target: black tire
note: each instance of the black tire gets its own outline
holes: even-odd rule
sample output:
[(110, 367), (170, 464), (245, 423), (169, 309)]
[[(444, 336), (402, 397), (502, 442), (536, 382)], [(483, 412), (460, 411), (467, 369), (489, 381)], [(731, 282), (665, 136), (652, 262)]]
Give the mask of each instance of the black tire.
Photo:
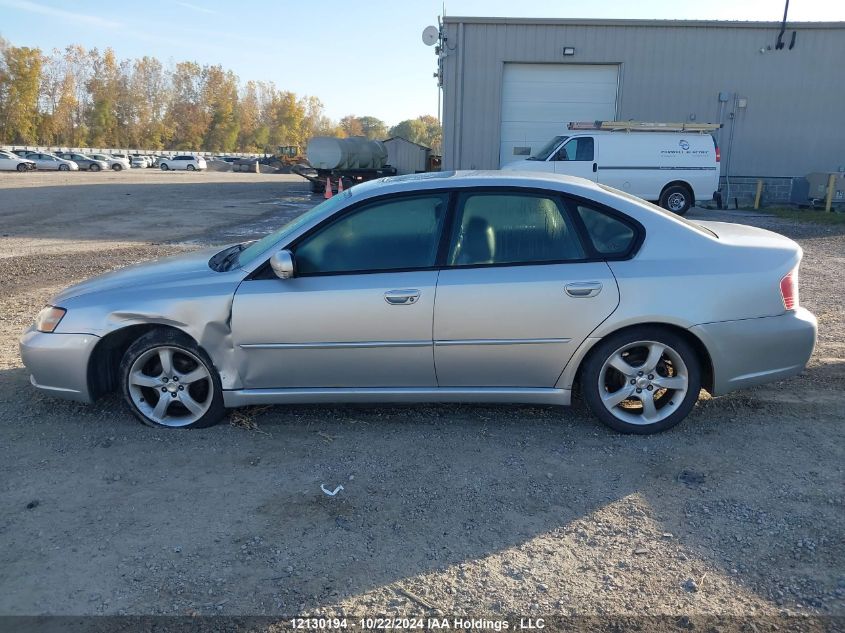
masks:
[(69, 171), (70, 169), (68, 165), (62, 164), (58, 167), (59, 172), (60, 171)]
[(17, 166), (16, 170), (19, 172), (24, 172), (29, 170), (28, 164), (24, 163), (19, 163)]
[(112, 170), (116, 172), (122, 171), (123, 167), (121, 164), (117, 163), (112, 166)]
[(686, 214), (693, 205), (694, 202), (692, 193), (689, 188), (683, 185), (672, 185), (665, 188), (661, 195), (659, 202), (660, 207), (682, 216)]
[[(210, 427), (218, 423), (223, 417), (225, 413), (222, 394), (222, 387), (219, 375), (207, 353), (185, 334), (172, 329), (155, 329), (137, 339), (126, 351), (119, 366), (119, 374), (122, 394), (132, 413), (145, 425), (161, 428), (193, 429)], [(137, 407), (129, 392), (129, 375), (132, 365), (137, 358), (146, 352), (157, 347), (169, 347), (183, 349), (199, 359), (203, 363), (211, 378), (212, 389), (208, 396), (211, 400), (208, 410), (197, 420), (192, 423), (177, 427), (160, 424), (149, 418)]]
[(195, 171), (196, 169), (194, 165), (190, 164), (186, 167), (187, 172), (188, 171)]
[(163, 171), (168, 171), (169, 169), (168, 165), (163, 163), (160, 165), (160, 169)]
[(89, 168), (89, 171), (96, 172), (102, 171), (100, 166), (96, 164), (92, 164)]
[[(658, 433), (669, 429), (681, 422), (690, 412), (698, 400), (701, 387), (701, 368), (700, 361), (694, 349), (682, 336), (666, 328), (658, 326), (637, 326), (609, 336), (597, 344), (590, 352), (582, 367), (580, 385), (581, 394), (592, 413), (604, 424), (620, 433), (644, 435)], [(601, 370), (605, 363), (616, 351), (625, 346), (640, 341), (653, 341), (669, 347), (677, 353), (686, 366), (687, 378), (687, 390), (681, 402), (671, 414), (657, 422), (637, 424), (627, 422), (612, 414), (602, 401), (602, 395), (608, 391), (600, 383)], [(664, 397), (668, 395), (671, 399), (671, 392), (665, 392)], [(670, 399), (666, 404), (675, 405)]]

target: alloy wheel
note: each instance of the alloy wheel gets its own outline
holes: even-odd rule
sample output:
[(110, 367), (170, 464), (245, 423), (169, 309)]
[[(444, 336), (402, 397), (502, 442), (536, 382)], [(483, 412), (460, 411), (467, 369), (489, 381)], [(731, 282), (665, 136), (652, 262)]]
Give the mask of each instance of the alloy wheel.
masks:
[(598, 384), (602, 405), (616, 418), (627, 423), (637, 425), (649, 425), (659, 422), (678, 410), (684, 400), (689, 384), (689, 371), (680, 354), (668, 345), (654, 341), (637, 341), (620, 347), (606, 359), (599, 373)]
[(212, 403), (213, 385), (209, 371), (204, 364), (196, 355), (182, 348), (171, 346), (158, 346), (145, 351), (133, 362), (128, 375), (128, 392), (133, 403), (142, 414), (157, 424), (170, 427), (187, 426), (199, 420), (208, 410)]

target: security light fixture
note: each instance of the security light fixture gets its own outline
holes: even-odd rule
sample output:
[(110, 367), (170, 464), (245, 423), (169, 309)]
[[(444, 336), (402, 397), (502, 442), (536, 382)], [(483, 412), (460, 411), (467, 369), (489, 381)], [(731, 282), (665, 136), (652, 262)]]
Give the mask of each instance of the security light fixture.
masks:
[(563, 55), (566, 56), (573, 56), (575, 53), (575, 48), (573, 47), (564, 47), (563, 50)]

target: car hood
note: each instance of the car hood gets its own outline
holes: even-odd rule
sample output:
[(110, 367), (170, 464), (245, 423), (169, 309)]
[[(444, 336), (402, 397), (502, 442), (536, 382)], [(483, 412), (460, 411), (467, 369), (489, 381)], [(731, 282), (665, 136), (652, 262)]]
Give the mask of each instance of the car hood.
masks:
[(152, 285), (167, 284), (217, 275), (209, 266), (209, 258), (222, 250), (220, 246), (164, 258), (140, 264), (132, 265), (112, 272), (97, 276), (63, 290), (52, 299), (51, 305), (60, 305), (64, 301), (82, 295), (119, 289), (138, 288)]

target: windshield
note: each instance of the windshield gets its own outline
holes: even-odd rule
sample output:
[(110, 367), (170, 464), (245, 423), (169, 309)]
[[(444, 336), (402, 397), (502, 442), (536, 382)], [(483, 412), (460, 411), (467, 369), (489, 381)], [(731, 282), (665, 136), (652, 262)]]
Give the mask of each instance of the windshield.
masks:
[(343, 194), (339, 194), (321, 203), (299, 216), (293, 219), (276, 231), (254, 242), (239, 253), (237, 266), (241, 267), (246, 266), (275, 243), (282, 240), (313, 219), (324, 213), (331, 213), (347, 203), (351, 195), (351, 190), (347, 190)]
[(552, 153), (562, 142), (568, 138), (567, 136), (556, 136), (548, 142), (542, 149), (528, 159), (531, 160), (543, 161), (547, 160)]

